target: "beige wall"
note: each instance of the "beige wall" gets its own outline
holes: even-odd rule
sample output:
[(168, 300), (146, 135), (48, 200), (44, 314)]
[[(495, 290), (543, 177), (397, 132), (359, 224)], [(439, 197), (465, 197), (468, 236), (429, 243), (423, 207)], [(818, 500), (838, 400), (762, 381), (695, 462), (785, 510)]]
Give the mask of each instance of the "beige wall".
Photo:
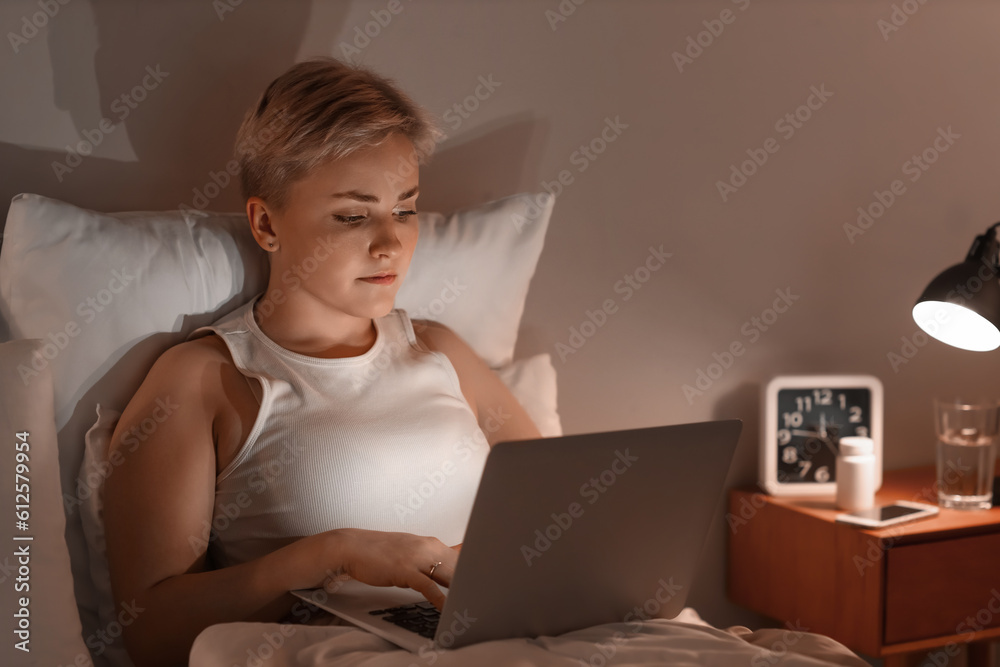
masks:
[[(568, 171), (524, 315), (517, 355), (551, 351), (557, 364), (563, 425), (570, 433), (735, 416), (746, 422), (730, 484), (755, 480), (759, 385), (778, 373), (858, 372), (879, 375), (886, 389), (885, 465), (888, 469), (933, 462), (931, 398), (962, 391), (996, 396), (1000, 354), (962, 352), (932, 341), (895, 369), (888, 360), (916, 330), (908, 311), (934, 274), (963, 258), (974, 235), (1000, 219), (999, 5), (984, 0), (905, 4), (917, 11), (891, 33), (891, 2), (758, 0), (686, 2), (443, 2), (402, 0), (401, 8), (360, 53), (361, 61), (394, 79), (440, 117), (450, 137), (422, 176), (422, 208), (444, 210), (542, 186)], [(26, 190), (105, 210), (176, 208), (225, 169), (239, 117), (265, 84), (294, 61), (315, 54), (335, 54), (391, 3), (244, 2), (220, 17), (210, 0), (151, 3), (72, 0), (14, 52), (9, 40), (40, 7), (37, 0), (1, 3), (0, 75), (8, 101), (0, 108), (0, 199)], [(716, 625), (764, 623), (724, 600), (725, 525), (720, 519), (705, 552), (706, 564), (690, 602)], [(51, 165), (108, 117), (119, 118), (126, 108), (114, 100), (143, 81), (147, 66), (169, 72), (77, 168), (58, 180)], [(736, 340), (747, 349), (704, 394), (688, 402), (681, 389)], [(906, 190), (866, 232), (850, 241), (844, 228), (897, 178)], [(609, 298), (616, 310), (580, 349), (561, 360), (556, 347)], [(673, 254), (628, 300), (615, 284), (645, 263), (650, 245)], [(717, 185), (751, 151), (766, 152), (767, 162), (724, 200)], [(680, 71), (673, 55), (726, 9), (721, 33)], [(744, 325), (771, 305), (778, 289), (796, 295), (793, 305), (753, 341)], [(958, 137), (916, 181), (906, 163), (949, 128)], [(778, 122), (818, 89), (830, 94), (798, 128)], [(593, 161), (576, 151), (602, 135), (607, 119), (620, 120), (619, 133)], [(452, 109), (475, 92), (481, 77), (500, 83), (465, 119)], [(231, 185), (209, 203), (212, 209), (239, 209), (237, 188)], [(562, 22), (549, 23), (560, 7), (575, 9)]]

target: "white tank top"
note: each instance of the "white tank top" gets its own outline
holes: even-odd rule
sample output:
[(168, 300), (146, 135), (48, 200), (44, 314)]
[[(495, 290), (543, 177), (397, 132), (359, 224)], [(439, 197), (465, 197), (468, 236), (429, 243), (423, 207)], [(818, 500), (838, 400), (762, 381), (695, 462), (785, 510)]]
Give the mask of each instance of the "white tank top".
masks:
[(208, 551), (215, 567), (227, 567), (260, 557), (304, 536), (346, 527), (434, 536), (449, 546), (462, 542), (489, 446), (461, 389), (454, 367), (443, 353), (428, 350), (416, 339), (408, 314), (399, 308), (373, 321), (378, 335), (372, 348), (360, 356), (332, 359), (311, 357), (289, 351), (268, 338), (257, 325), (252, 309), (261, 295), (210, 325), (193, 330), (188, 340), (214, 332), (222, 336), (239, 371), (262, 382), (262, 394), (249, 379), (261, 408), (249, 435), (230, 464), (218, 474)]

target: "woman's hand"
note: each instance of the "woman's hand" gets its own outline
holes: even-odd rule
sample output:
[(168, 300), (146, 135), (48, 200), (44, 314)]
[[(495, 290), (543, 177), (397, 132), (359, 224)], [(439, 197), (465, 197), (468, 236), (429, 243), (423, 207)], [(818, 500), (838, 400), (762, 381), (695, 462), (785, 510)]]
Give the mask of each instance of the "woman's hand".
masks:
[[(357, 529), (342, 529), (337, 531), (343, 540), (343, 568), (345, 573), (354, 579), (374, 586), (394, 586), (414, 589), (419, 592), (438, 609), (442, 611), (446, 597), (436, 584), (449, 587), (458, 560), (458, 551), (447, 546), (436, 538), (415, 535), (402, 532), (388, 532)], [(442, 564), (435, 566), (431, 576), (431, 568), (438, 562)]]

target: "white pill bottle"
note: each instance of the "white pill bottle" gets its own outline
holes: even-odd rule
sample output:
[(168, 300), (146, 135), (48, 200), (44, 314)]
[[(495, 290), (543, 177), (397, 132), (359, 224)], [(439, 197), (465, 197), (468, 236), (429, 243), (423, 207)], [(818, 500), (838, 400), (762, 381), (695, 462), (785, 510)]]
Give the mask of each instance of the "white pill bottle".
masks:
[(876, 473), (875, 469), (874, 442), (870, 437), (850, 436), (840, 439), (835, 471), (836, 491), (836, 503), (839, 508), (848, 512), (874, 508)]

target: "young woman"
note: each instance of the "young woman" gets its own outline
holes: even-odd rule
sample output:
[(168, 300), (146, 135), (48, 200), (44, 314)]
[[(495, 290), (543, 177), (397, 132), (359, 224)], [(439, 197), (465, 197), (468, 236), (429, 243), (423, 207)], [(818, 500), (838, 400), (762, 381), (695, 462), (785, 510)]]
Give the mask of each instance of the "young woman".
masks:
[[(271, 258), (266, 292), (162, 354), (123, 413), (110, 444), (126, 459), (106, 481), (104, 503), (109, 567), (116, 604), (143, 609), (122, 635), (136, 665), (184, 665), (194, 639), (207, 626), (225, 621), (285, 621), (298, 601), (288, 590), (323, 586), (338, 574), (375, 585), (411, 587), (441, 608), (452, 575), (488, 447), (497, 441), (540, 437), (534, 424), (499, 379), (461, 338), (440, 323), (412, 321), (393, 305), (417, 242), (418, 164), (425, 162), (439, 134), (425, 113), (388, 81), (371, 72), (324, 58), (297, 64), (273, 81), (244, 119), (235, 144), (247, 214), (255, 240)], [(123, 448), (121, 438), (167, 400), (178, 406), (139, 447)]]

